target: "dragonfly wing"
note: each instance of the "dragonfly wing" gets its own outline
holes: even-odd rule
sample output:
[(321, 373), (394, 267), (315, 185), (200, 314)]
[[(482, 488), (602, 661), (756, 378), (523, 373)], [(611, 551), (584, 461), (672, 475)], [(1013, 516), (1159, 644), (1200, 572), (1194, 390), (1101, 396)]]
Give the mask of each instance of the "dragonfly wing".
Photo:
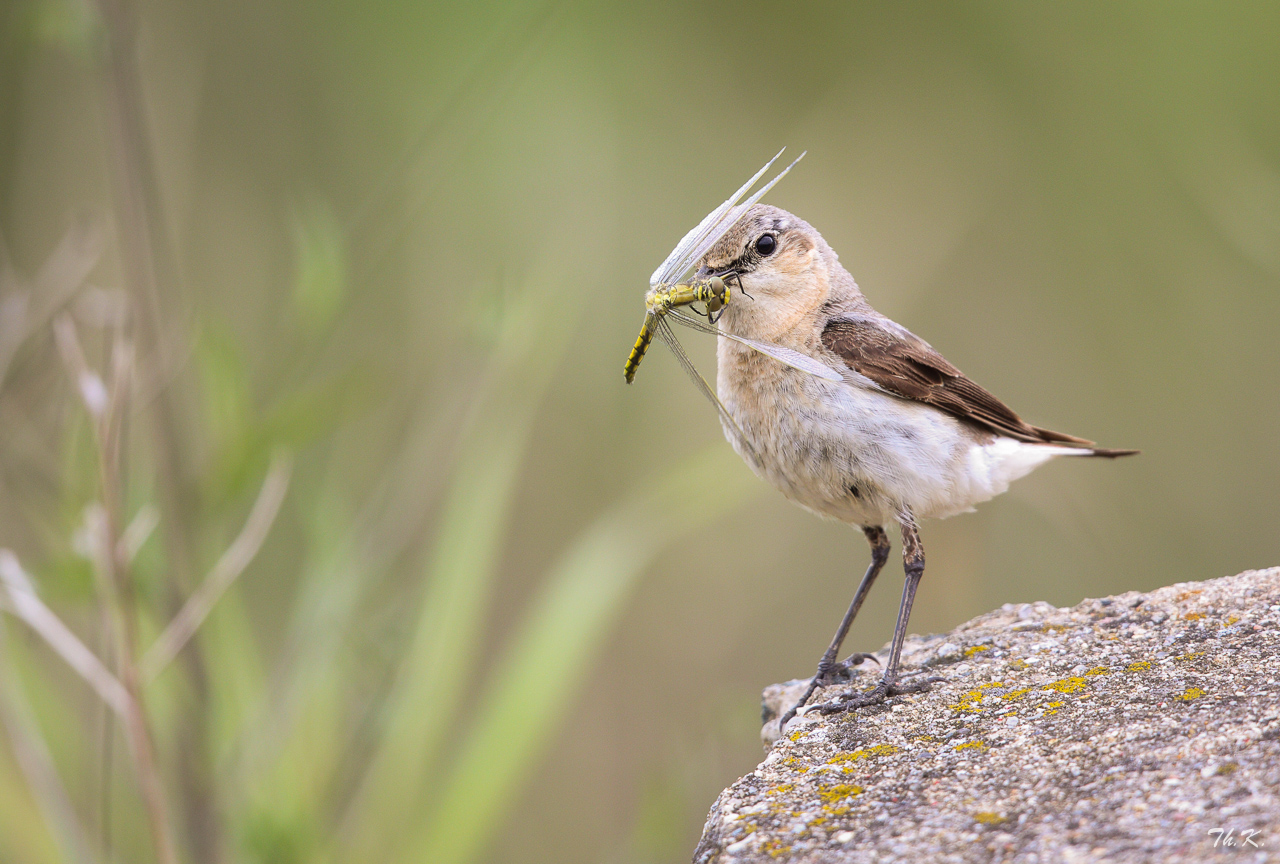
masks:
[(764, 194), (785, 175), (805, 153), (739, 207), (735, 205), (784, 152), (785, 147), (732, 196), (711, 212), (680, 241), (667, 258), (651, 275), (651, 287), (673, 284), (681, 277), (720, 239), (727, 233)]
[(759, 341), (722, 333), (725, 336), (746, 345), (791, 367), (831, 382), (840, 383), (844, 382), (844, 377), (831, 367), (803, 353), (771, 343)]
[(711, 212), (683, 237), (660, 267), (656, 269), (651, 278), (651, 288), (663, 284), (670, 284), (687, 269), (690, 262), (688, 253), (706, 236), (715, 231), (720, 222), (731, 208), (770, 167), (783, 151), (779, 151), (774, 157), (730, 198)]
[(742, 337), (705, 324), (697, 320), (671, 309), (667, 314), (686, 326), (699, 331), (726, 338), (752, 348), (757, 351), (796, 369), (834, 383), (842, 383), (845, 379), (843, 375), (828, 365), (803, 353), (772, 343)]
[(713, 389), (697, 370), (676, 338), (665, 318), (660, 316), (655, 325), (655, 330), (665, 342), (695, 385), (714, 406), (722, 420), (725, 430), (736, 438), (741, 450), (749, 454), (756, 464), (761, 464), (755, 451), (735, 420), (722, 403)]
[(688, 267), (692, 267), (726, 234), (739, 222), (756, 203), (806, 155), (807, 151), (802, 154), (774, 178), (740, 205), (731, 207), (722, 221), (722, 226), (696, 244), (690, 251), (688, 257)]

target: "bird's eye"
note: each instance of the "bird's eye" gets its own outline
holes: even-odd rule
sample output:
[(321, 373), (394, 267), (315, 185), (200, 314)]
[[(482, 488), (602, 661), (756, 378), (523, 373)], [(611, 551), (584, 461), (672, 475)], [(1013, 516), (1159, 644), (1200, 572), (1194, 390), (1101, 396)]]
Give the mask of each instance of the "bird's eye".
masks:
[(777, 245), (775, 236), (771, 234), (764, 234), (757, 239), (755, 245), (756, 251), (762, 256), (770, 256), (775, 250)]

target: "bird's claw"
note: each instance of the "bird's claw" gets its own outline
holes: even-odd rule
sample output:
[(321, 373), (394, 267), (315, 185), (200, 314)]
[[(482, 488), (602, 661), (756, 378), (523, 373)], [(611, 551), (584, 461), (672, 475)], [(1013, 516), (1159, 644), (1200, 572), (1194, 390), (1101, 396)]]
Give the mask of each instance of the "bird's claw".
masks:
[(838, 668), (846, 672), (853, 667), (858, 666), (867, 661), (875, 662), (877, 666), (882, 665), (875, 654), (858, 652), (850, 655), (838, 664)]
[(892, 696), (917, 693), (927, 691), (932, 685), (945, 679), (937, 677), (932, 677), (910, 682), (888, 682), (881, 680), (878, 684), (866, 691), (844, 695), (834, 700), (816, 705), (811, 709), (825, 715), (844, 712), (881, 703)]
[(877, 666), (881, 665), (879, 659), (874, 654), (858, 652), (850, 655), (842, 661), (832, 664), (828, 670), (820, 675), (818, 679), (818, 686), (828, 686), (847, 683), (852, 680), (854, 668), (868, 661), (875, 662)]

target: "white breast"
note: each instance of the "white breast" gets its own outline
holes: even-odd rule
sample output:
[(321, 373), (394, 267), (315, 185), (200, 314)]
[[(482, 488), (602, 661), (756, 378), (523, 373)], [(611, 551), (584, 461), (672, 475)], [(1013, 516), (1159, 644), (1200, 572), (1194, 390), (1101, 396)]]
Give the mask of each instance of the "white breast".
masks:
[(1005, 491), (1010, 483), (1056, 455), (1087, 452), (1071, 448), (1030, 444), (982, 433), (938, 410), (868, 388), (824, 381), (722, 339), (719, 348), (718, 391), (721, 399), (750, 443), (750, 450), (741, 446), (733, 429), (726, 424), (725, 435), (754, 470), (792, 500), (821, 515), (860, 525), (880, 525), (890, 521), (905, 503), (917, 517), (945, 517), (972, 509), (975, 505)]

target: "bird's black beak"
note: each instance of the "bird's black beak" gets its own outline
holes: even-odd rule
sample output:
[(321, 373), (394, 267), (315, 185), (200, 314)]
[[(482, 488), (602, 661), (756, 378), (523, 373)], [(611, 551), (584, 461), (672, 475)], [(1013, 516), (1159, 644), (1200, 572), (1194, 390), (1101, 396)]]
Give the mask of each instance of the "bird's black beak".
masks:
[(731, 279), (736, 279), (738, 275), (737, 271), (731, 267), (717, 269), (713, 269), (703, 265), (695, 272), (695, 277), (701, 279), (705, 279), (717, 276), (727, 281)]

